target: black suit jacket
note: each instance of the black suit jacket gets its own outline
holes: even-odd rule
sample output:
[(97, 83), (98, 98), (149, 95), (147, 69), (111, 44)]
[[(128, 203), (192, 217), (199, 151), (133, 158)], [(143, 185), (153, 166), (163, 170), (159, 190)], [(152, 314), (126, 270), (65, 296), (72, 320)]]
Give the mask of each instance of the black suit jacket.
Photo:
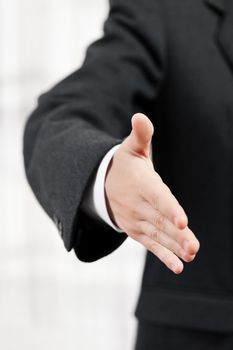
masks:
[(123, 140), (131, 130), (131, 118), (134, 112), (145, 112), (156, 126), (153, 142), (154, 167), (187, 212), (190, 227), (200, 240), (201, 248), (195, 261), (186, 265), (183, 273), (177, 276), (170, 271), (151, 253), (147, 253), (141, 290), (135, 314), (138, 318), (164, 324), (210, 330), (233, 331), (233, 0), (111, 0), (109, 15), (104, 24), (104, 36), (89, 46), (83, 66), (41, 95), (38, 104), (26, 124), (24, 138), (24, 153), (27, 178), (37, 198), (48, 214), (56, 223), (67, 250), (74, 249), (78, 258), (83, 261), (95, 261), (110, 253), (128, 237), (125, 233), (117, 233), (105, 224), (94, 219), (82, 210), (82, 200), (103, 156), (110, 148)]

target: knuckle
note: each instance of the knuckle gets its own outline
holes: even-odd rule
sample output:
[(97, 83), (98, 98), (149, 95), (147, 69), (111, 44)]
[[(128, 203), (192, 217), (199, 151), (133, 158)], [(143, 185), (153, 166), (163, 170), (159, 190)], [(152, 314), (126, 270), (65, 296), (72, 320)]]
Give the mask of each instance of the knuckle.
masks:
[(161, 251), (159, 255), (159, 259), (163, 262), (168, 262), (169, 258), (168, 254), (166, 252), (162, 251)]
[(157, 214), (155, 220), (155, 224), (158, 228), (163, 229), (164, 225), (165, 218), (162, 214), (158, 213), (160, 214)]
[(148, 250), (152, 252), (153, 254), (157, 255), (157, 244), (155, 243), (153, 243), (148, 246)]
[(152, 230), (151, 232), (150, 230), (150, 238), (155, 241), (159, 242), (160, 233), (156, 230)]

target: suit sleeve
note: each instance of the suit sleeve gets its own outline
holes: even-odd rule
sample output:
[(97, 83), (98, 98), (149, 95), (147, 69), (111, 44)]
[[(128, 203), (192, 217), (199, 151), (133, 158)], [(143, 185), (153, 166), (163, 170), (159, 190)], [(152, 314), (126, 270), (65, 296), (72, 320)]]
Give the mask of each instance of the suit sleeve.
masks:
[(139, 112), (149, 113), (159, 93), (164, 74), (164, 40), (162, 27), (162, 15), (157, 1), (127, 0), (112, 0), (110, 4), (109, 14), (104, 23), (104, 32), (102, 37), (94, 42), (88, 47), (83, 65), (67, 77), (42, 94), (38, 99), (38, 104), (27, 120), (24, 131), (24, 160), (27, 179), (37, 199), (46, 212), (57, 225), (67, 251), (74, 249), (76, 255), (81, 261), (90, 262), (101, 258), (109, 254), (122, 244), (127, 237), (126, 233), (118, 233), (106, 224), (95, 219), (82, 210), (82, 201), (103, 157), (109, 149), (118, 144), (128, 135), (131, 129), (130, 119), (134, 113)]

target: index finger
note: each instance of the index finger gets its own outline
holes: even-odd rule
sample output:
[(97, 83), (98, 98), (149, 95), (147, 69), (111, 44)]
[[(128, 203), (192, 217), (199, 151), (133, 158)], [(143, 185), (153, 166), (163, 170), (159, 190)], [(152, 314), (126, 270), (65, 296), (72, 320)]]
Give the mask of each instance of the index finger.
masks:
[(172, 193), (169, 188), (162, 180), (160, 176), (156, 173), (150, 174), (148, 179), (144, 183), (142, 197), (150, 203), (152, 207), (161, 212), (165, 217), (179, 228), (181, 229), (185, 228), (188, 224), (188, 219), (186, 214), (184, 210), (176, 198)]

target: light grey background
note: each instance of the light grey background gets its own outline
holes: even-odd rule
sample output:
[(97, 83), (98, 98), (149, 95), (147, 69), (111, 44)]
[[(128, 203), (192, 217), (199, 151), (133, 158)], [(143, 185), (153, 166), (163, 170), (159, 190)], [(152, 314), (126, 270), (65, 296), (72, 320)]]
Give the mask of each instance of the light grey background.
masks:
[(108, 11), (108, 3), (104, 0), (0, 0), (0, 190), (0, 349), (7, 350), (42, 350), (60, 349), (79, 350), (129, 350), (133, 349), (136, 325), (136, 320), (133, 314), (138, 295), (145, 253), (143, 247), (128, 238), (120, 248), (109, 256), (94, 263), (86, 264), (79, 261), (72, 252), (67, 253), (53, 223), (38, 205), (25, 180), (22, 157), (22, 132), (26, 117), (34, 107), (38, 95), (81, 65), (87, 45), (102, 34), (102, 25)]

